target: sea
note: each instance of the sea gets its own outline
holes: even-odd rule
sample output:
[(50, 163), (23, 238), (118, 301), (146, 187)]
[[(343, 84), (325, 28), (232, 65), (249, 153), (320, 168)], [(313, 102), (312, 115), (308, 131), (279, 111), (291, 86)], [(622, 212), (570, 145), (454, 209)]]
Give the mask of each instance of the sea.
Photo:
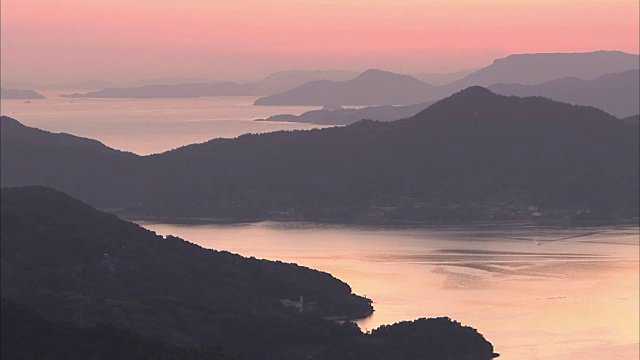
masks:
[(40, 92), (46, 98), (37, 100), (1, 100), (0, 109), (2, 114), (16, 119), (25, 125), (53, 132), (64, 132), (83, 137), (95, 139), (110, 147), (142, 155), (159, 153), (190, 144), (203, 142), (217, 138), (232, 138), (248, 133), (262, 133), (283, 130), (306, 130), (323, 126), (317, 125), (286, 122), (254, 121), (278, 114), (300, 114), (320, 107), (298, 106), (252, 106), (257, 97), (253, 96), (238, 96), (158, 99), (117, 99), (61, 98), (60, 94), (69, 94), (81, 91), (71, 89), (54, 92)]
[[(522, 360), (639, 359), (639, 265), (639, 226), (579, 228), (533, 226), (529, 224), (413, 227), (384, 227), (285, 222), (266, 222), (218, 225), (184, 225), (146, 222), (141, 225), (160, 234), (173, 234), (206, 248), (229, 251), (246, 256), (290, 262), (328, 272), (351, 285), (354, 292), (372, 298), (375, 311), (372, 316), (356, 321), (363, 330), (370, 331), (381, 325), (424, 317), (446, 316), (477, 329), (493, 344), (501, 359)], [(231, 138), (247, 133), (260, 133), (284, 130), (303, 130), (320, 127), (316, 125), (279, 122), (259, 122), (253, 120), (284, 113), (299, 114), (317, 107), (252, 106), (255, 97), (213, 97), (181, 99), (66, 99), (58, 95), (78, 91), (43, 92), (46, 98), (39, 100), (1, 100), (1, 112), (29, 126), (96, 139), (110, 147), (143, 155), (162, 152), (185, 145), (222, 137)]]
[(546, 227), (526, 225), (495, 225), (416, 227), (380, 227), (307, 223), (258, 222), (245, 224), (219, 225), (181, 225), (161, 223), (139, 223), (161, 235), (173, 234), (206, 248), (228, 251), (246, 256), (294, 263), (327, 272), (351, 285), (354, 292), (372, 299), (375, 311), (372, 316), (356, 321), (363, 331), (370, 331), (381, 325), (420, 318), (446, 316), (478, 330), (493, 344), (501, 359), (518, 360), (570, 360), (639, 359), (639, 232), (637, 226), (581, 228)]

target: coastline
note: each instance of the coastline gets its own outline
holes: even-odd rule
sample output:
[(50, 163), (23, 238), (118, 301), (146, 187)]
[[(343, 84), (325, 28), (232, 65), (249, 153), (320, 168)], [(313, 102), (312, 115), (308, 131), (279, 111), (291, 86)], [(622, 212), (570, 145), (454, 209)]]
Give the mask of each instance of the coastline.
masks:
[(444, 222), (434, 221), (430, 222), (409, 220), (373, 219), (376, 221), (365, 221), (361, 220), (349, 221), (342, 221), (327, 219), (295, 219), (271, 217), (257, 218), (227, 218), (156, 216), (134, 216), (112, 212), (116, 215), (126, 220), (137, 223), (159, 223), (179, 225), (229, 225), (252, 224), (265, 222), (284, 223), (302, 223), (344, 226), (373, 227), (379, 226), (407, 228), (464, 226), (487, 227), (512, 226), (549, 226), (565, 228), (586, 227), (633, 226), (640, 226), (639, 218), (628, 219), (620, 219), (603, 222), (572, 222), (567, 219), (521, 220), (479, 220), (459, 222)]

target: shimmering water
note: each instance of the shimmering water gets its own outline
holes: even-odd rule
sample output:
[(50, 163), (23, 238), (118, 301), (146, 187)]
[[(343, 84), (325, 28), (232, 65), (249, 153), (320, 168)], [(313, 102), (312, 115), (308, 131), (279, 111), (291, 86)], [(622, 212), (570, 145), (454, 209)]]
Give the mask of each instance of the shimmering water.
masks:
[(146, 227), (159, 233), (176, 235), (207, 248), (226, 250), (247, 256), (292, 262), (328, 272), (350, 284), (355, 292), (373, 299), (376, 311), (372, 317), (358, 321), (362, 329), (372, 329), (380, 325), (423, 317), (447, 316), (478, 329), (493, 343), (501, 359), (523, 360), (546, 359), (638, 359), (639, 335), (639, 233), (637, 227), (587, 228), (564, 229), (547, 227), (497, 226), (407, 228), (380, 228), (294, 223), (263, 222), (252, 224), (228, 225), (178, 225), (142, 223)]
[(2, 100), (1, 105), (2, 114), (15, 118), (26, 125), (54, 132), (66, 132), (74, 135), (96, 139), (111, 147), (143, 155), (153, 153), (161, 152), (189, 144), (202, 142), (215, 138), (223, 137), (228, 138), (247, 133), (258, 133), (282, 130), (307, 129), (322, 127), (317, 125), (280, 122), (257, 122), (253, 119), (264, 118), (277, 114), (289, 113), (297, 115), (316, 107), (294, 106), (252, 106), (257, 97), (236, 96), (226, 97), (211, 97), (176, 99), (69, 99), (60, 97), (60, 93), (74, 93), (73, 89), (65, 92), (42, 93), (47, 98), (28, 102), (21, 100)]
[[(380, 228), (294, 223), (263, 223), (237, 225), (195, 225), (143, 224), (160, 234), (174, 234), (205, 247), (231, 251), (247, 256), (292, 262), (328, 272), (350, 284), (356, 293), (372, 298), (376, 311), (372, 317), (358, 321), (362, 329), (372, 329), (380, 325), (423, 317), (448, 316), (480, 330), (502, 355), (500, 359), (556, 359), (638, 359), (639, 320), (638, 227), (564, 229), (547, 227), (499, 226), (406, 228)], [(252, 120), (280, 113), (298, 114), (313, 109), (309, 107), (252, 107), (255, 97), (229, 97), (182, 99), (63, 99), (56, 93), (45, 93), (46, 99), (33, 101), (5, 100), (1, 102), (2, 114), (14, 117), (29, 126), (98, 139), (108, 146), (141, 154), (148, 154), (219, 137), (234, 137), (241, 134), (317, 127), (303, 124), (256, 122)]]

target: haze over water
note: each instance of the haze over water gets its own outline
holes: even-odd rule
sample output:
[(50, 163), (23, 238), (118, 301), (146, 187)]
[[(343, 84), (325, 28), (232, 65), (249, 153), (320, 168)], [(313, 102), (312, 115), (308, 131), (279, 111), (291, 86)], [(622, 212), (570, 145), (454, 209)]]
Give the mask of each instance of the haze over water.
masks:
[(2, 114), (15, 118), (26, 125), (54, 132), (63, 132), (98, 140), (110, 147), (143, 155), (167, 151), (185, 145), (207, 141), (216, 138), (232, 138), (247, 133), (260, 133), (284, 130), (309, 129), (323, 127), (318, 125), (282, 122), (258, 122), (253, 120), (277, 114), (289, 113), (297, 115), (317, 108), (305, 106), (252, 106), (253, 102), (259, 97), (242, 96), (154, 99), (74, 99), (60, 98), (60, 94), (74, 93), (74, 89), (54, 93), (42, 92), (47, 98), (28, 102), (21, 100), (2, 100)]
[(143, 223), (146, 227), (160, 234), (173, 234), (207, 248), (226, 250), (243, 255), (295, 263), (328, 272), (351, 285), (354, 292), (374, 299), (375, 315), (357, 322), (361, 328), (371, 330), (381, 325), (423, 317), (447, 316), (477, 329), (492, 342), (501, 359), (524, 360), (551, 359), (638, 359), (639, 287), (638, 264), (639, 236), (637, 227), (587, 228), (566, 228), (515, 226), (458, 226), (415, 228), (341, 226), (304, 223), (263, 222), (251, 224), (223, 225), (179, 225)]

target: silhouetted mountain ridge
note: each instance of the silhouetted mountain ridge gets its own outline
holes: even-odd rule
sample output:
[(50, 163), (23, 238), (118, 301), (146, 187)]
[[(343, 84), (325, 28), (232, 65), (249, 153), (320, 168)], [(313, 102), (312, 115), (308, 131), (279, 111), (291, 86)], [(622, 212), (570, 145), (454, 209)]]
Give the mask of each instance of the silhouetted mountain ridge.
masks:
[[(185, 98), (219, 96), (252, 96), (270, 94), (287, 90), (310, 81), (323, 79), (336, 80), (346, 80), (356, 76), (357, 72), (334, 70), (319, 70), (315, 71), (305, 70), (292, 70), (274, 73), (258, 81), (245, 83), (238, 83), (229, 81), (219, 82), (207, 81), (203, 79), (152, 79), (135, 81), (127, 84), (112, 84), (108, 87), (97, 91), (82, 93), (66, 94), (61, 96), (68, 98)], [(77, 84), (81, 87), (65, 87), (65, 89), (85, 88), (93, 84)], [(99, 85), (99, 82), (94, 82), (93, 86)]]
[[(628, 218), (638, 213), (638, 137), (626, 123), (598, 109), (561, 103), (540, 97), (523, 98), (502, 96), (480, 87), (471, 87), (434, 104), (413, 117), (393, 122), (361, 121), (345, 127), (241, 136), (236, 139), (219, 139), (137, 159), (135, 169), (96, 186), (89, 182), (68, 191), (84, 199), (96, 194), (109, 194), (108, 201), (121, 204), (127, 216), (178, 217), (199, 217), (234, 220), (271, 219), (322, 220), (345, 222), (382, 222), (393, 221), (452, 222), (501, 219), (529, 219), (528, 205), (543, 208), (545, 216), (568, 219), (578, 209), (587, 208), (599, 213), (603, 219)], [(3, 184), (19, 184), (23, 180), (8, 168), (20, 158), (2, 143)], [(64, 179), (68, 182), (77, 181), (63, 174), (55, 173), (39, 180)], [(127, 184), (121, 187), (107, 185), (120, 182)]]
[(0, 88), (0, 99), (18, 99), (23, 100), (42, 99), (45, 97), (33, 90), (22, 90), (16, 89)]
[[(0, 142), (3, 150), (0, 154), (1, 186), (30, 185), (45, 185), (73, 193), (82, 192), (84, 200), (103, 206), (122, 206), (122, 203), (115, 203), (109, 200), (112, 196), (128, 188), (126, 174), (135, 173), (140, 157), (134, 154), (112, 149), (95, 140), (62, 133), (54, 133), (25, 126), (13, 119), (3, 115), (0, 119)], [(103, 189), (92, 194), (93, 189)]]
[[(492, 345), (473, 329), (446, 318), (422, 319), (383, 327), (371, 334), (363, 334), (351, 321), (341, 325), (322, 317), (333, 314), (363, 316), (371, 313), (370, 301), (352, 294), (349, 285), (327, 274), (293, 264), (248, 258), (222, 251), (208, 250), (172, 236), (162, 237), (137, 225), (98, 211), (62, 193), (43, 187), (1, 189), (1, 294), (27, 306), (48, 320), (73, 322), (76, 326), (66, 326), (45, 321), (18, 309), (7, 318), (3, 300), (3, 359), (9, 349), (29, 354), (31, 350), (19, 344), (35, 339), (19, 338), (20, 328), (14, 333), (6, 334), (5, 322), (47, 331), (34, 343), (51, 348), (52, 354), (84, 354), (92, 358), (104, 358), (105, 354), (89, 355), (110, 340), (121, 340), (105, 352), (140, 358), (154, 355), (162, 359), (215, 359), (224, 357), (212, 345), (244, 359), (291, 360), (312, 357), (323, 359), (350, 360), (364, 359), (381, 360), (395, 359), (408, 360), (427, 355), (436, 360), (459, 358), (487, 360), (495, 356)], [(304, 293), (304, 312), (286, 306), (281, 301), (297, 298)], [(414, 334), (411, 341), (398, 341), (397, 335)], [(172, 344), (194, 344), (189, 346), (154, 344), (158, 340)], [(131, 331), (144, 335), (148, 340), (135, 336)], [(71, 339), (63, 339), (64, 334), (78, 336)], [(78, 326), (83, 326), (85, 332), (80, 336)], [(18, 343), (4, 344), (6, 338)], [(68, 348), (76, 344), (76, 353)], [(102, 322), (110, 325), (95, 327)], [(65, 343), (55, 343), (56, 338)]]
[(604, 75), (591, 80), (584, 80), (574, 77), (564, 78), (543, 83), (538, 85), (504, 84), (495, 84), (489, 87), (492, 91), (505, 95), (526, 96), (544, 96), (556, 100), (578, 105), (587, 105), (601, 109), (617, 117), (624, 117), (636, 114), (640, 111), (640, 72), (636, 70), (629, 70), (624, 72)]
[(636, 54), (631, 54), (618, 51), (595, 51), (583, 53), (551, 53), (513, 54), (501, 59), (497, 59), (490, 65), (446, 86), (456, 90), (474, 85), (487, 86), (498, 83), (514, 83), (528, 85), (534, 85), (557, 79), (568, 77), (575, 77), (588, 80), (610, 73), (616, 73), (640, 68), (640, 56)]
[(511, 83), (532, 85), (567, 77), (573, 77), (589, 80), (608, 74), (638, 69), (640, 60), (638, 55), (615, 51), (596, 51), (587, 53), (555, 53), (513, 54), (501, 59), (496, 59), (491, 65), (477, 70), (458, 80), (439, 86), (434, 86), (407, 75), (395, 74), (374, 69), (367, 70), (354, 79), (341, 82), (311, 82), (285, 92), (261, 98), (256, 101), (255, 105), (325, 105), (329, 104), (344, 105), (397, 105), (414, 104), (441, 99), (467, 87), (476, 85), (487, 86), (499, 83)]
[(368, 69), (353, 79), (338, 82), (334, 81), (313, 81), (285, 92), (264, 97), (255, 101), (254, 105), (317, 105), (321, 106), (328, 105), (399, 105), (421, 103), (429, 99), (429, 92), (433, 90), (434, 86), (422, 82), (412, 76), (393, 73), (376, 69)]
[(285, 114), (275, 115), (265, 119), (257, 119), (257, 121), (278, 121), (308, 123), (323, 125), (347, 125), (365, 119), (384, 121), (394, 121), (412, 116), (431, 105), (434, 102), (427, 102), (418, 104), (393, 106), (393, 105), (372, 106), (361, 108), (345, 108), (312, 110), (299, 115)]
[(196, 83), (172, 85), (148, 85), (137, 87), (128, 87), (108, 88), (97, 91), (85, 93), (65, 94), (60, 96), (67, 98), (184, 98), (214, 96), (243, 96), (258, 95), (262, 93), (252, 84), (239, 84), (231, 82), (221, 82), (219, 83)]

